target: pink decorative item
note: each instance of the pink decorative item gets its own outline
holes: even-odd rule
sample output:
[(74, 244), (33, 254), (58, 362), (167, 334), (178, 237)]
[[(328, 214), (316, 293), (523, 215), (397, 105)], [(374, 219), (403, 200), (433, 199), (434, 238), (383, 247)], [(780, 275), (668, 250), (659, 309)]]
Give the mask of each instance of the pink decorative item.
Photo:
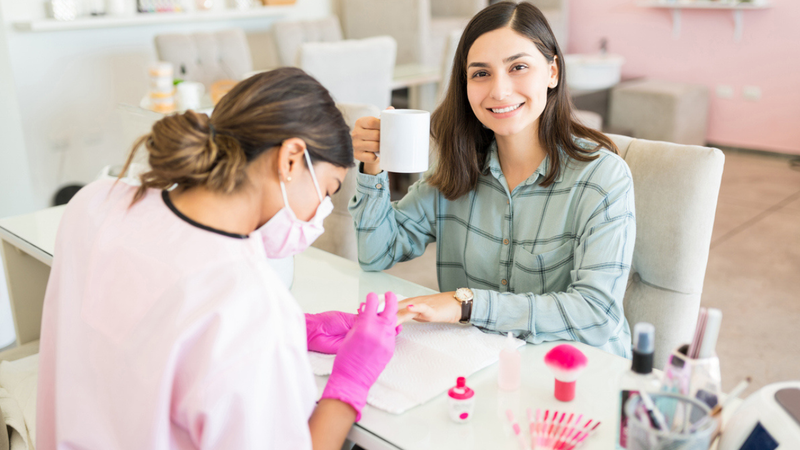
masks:
[(575, 396), (576, 381), (580, 374), (586, 366), (589, 361), (581, 351), (569, 344), (562, 344), (555, 347), (548, 352), (545, 357), (545, 362), (555, 376), (555, 398), (560, 401), (567, 402), (573, 400)]

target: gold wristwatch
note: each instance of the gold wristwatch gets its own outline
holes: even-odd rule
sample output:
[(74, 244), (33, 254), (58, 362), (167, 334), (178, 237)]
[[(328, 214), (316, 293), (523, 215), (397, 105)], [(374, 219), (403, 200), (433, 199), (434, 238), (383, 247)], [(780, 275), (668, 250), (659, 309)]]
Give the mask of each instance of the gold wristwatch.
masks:
[(461, 303), (461, 317), (459, 323), (465, 324), (469, 324), (471, 316), (472, 304), (474, 296), (472, 290), (468, 288), (460, 288), (455, 291), (454, 298)]

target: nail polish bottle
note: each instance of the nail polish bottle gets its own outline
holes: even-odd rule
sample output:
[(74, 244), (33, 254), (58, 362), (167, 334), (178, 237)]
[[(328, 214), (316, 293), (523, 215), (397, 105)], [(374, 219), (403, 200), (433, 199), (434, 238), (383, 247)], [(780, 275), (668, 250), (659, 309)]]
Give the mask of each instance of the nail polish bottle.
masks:
[(454, 422), (463, 423), (469, 421), (472, 416), (474, 408), (474, 391), (466, 386), (466, 379), (463, 377), (458, 377), (456, 386), (452, 388), (448, 391), (449, 416)]

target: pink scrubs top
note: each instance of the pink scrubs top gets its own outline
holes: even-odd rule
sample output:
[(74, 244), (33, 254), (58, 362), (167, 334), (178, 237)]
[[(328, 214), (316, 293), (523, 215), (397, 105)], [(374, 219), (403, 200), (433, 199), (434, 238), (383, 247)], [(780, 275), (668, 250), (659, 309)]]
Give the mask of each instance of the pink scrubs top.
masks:
[(44, 306), (41, 337), (37, 419), (37, 449), (58, 449), (311, 449), (308, 420), (314, 408), (317, 391), (307, 355), (304, 317), (299, 307), (267, 262), (259, 231), (247, 237), (226, 234), (194, 224), (169, 208), (160, 191), (150, 190), (142, 200), (129, 208), (136, 187), (102, 180), (83, 188), (69, 204), (61, 221)]

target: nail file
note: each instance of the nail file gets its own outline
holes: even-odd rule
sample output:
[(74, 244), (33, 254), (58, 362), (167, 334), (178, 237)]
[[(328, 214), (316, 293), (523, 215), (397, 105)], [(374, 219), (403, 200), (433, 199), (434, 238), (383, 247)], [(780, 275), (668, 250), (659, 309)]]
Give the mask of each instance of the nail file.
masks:
[(714, 356), (721, 325), (722, 314), (719, 309), (709, 308), (707, 311), (705, 330), (698, 353), (698, 358), (708, 358)]
[(695, 331), (694, 337), (688, 350), (687, 357), (693, 359), (697, 358), (705, 327), (705, 324), (707, 316), (707, 308), (701, 307)]

